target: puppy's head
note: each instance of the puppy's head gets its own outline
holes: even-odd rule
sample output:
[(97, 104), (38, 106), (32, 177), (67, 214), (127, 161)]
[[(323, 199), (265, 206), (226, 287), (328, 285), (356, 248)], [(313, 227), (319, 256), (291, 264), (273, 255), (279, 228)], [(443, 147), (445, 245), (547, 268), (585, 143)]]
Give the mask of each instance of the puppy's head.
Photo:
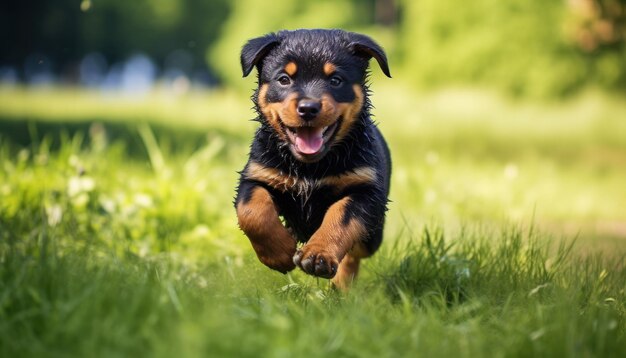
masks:
[(286, 145), (297, 160), (308, 163), (319, 161), (332, 147), (346, 136), (362, 111), (367, 98), (365, 85), (369, 58), (375, 58), (385, 74), (390, 77), (386, 55), (379, 45), (366, 36), (339, 30), (298, 30), (273, 33), (249, 41), (242, 49), (241, 62), (244, 78), (257, 66), (259, 85), (256, 104), (263, 120), (276, 132), (278, 139)]

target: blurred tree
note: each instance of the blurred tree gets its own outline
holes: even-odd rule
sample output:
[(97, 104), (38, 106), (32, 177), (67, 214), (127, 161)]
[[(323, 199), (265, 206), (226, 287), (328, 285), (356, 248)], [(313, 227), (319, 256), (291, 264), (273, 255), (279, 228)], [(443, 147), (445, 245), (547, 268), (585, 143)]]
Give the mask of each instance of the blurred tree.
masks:
[(605, 88), (626, 89), (626, 0), (568, 0), (568, 14), (566, 24), (566, 37), (570, 44), (576, 46), (584, 59), (589, 79), (593, 83)]
[(600, 47), (616, 45), (624, 41), (626, 34), (626, 1), (612, 0), (568, 0), (568, 9), (570, 13), (568, 24), (568, 36), (583, 50), (587, 52), (592, 52)]
[(250, 81), (242, 81), (238, 61), (239, 51), (246, 40), (272, 31), (301, 28), (338, 27), (373, 35), (387, 50), (396, 76), (422, 87), (476, 84), (499, 88), (516, 95), (552, 96), (572, 93), (590, 86), (623, 92), (626, 87), (626, 0), (565, 0), (553, 1), (531, 0), (477, 0), (461, 5), (453, 0), (283, 0), (269, 4), (262, 0), (133, 0), (31, 0), (0, 2), (0, 68), (10, 66), (21, 70), (34, 63), (66, 78), (74, 78), (78, 63), (87, 53), (100, 52), (109, 64), (124, 60), (138, 52), (147, 53), (161, 68), (176, 54), (191, 57), (190, 65), (185, 65), (185, 71), (208, 70), (230, 87), (250, 89)]
[(229, 0), (181, 0), (177, 1), (163, 0), (85, 0), (81, 2), (76, 0), (31, 0), (27, 1), (5, 1), (0, 3), (0, 66), (8, 65), (20, 68), (25, 58), (34, 53), (43, 54), (52, 61), (56, 72), (71, 71), (82, 57), (89, 52), (100, 52), (111, 62), (120, 61), (137, 52), (145, 52), (160, 64), (173, 50), (184, 49), (193, 55), (196, 66), (204, 68), (207, 64), (204, 60), (205, 51), (216, 38), (223, 21), (229, 16)]
[[(539, 96), (568, 94), (580, 89), (587, 85), (598, 85), (605, 88), (622, 90), (626, 89), (626, 52), (623, 35), (613, 36), (599, 35), (611, 40), (601, 50), (597, 47), (585, 49), (568, 38), (566, 24), (572, 15), (567, 5), (560, 1), (524, 0), (511, 0), (504, 2), (496, 0), (476, 0), (462, 6), (451, 0), (427, 0), (413, 1), (405, 0), (402, 5), (405, 12), (402, 19), (402, 61), (407, 77), (424, 86), (434, 86), (456, 84), (479, 84), (500, 87), (513, 94)], [(624, 1), (569, 0), (569, 4), (584, 2), (605, 15), (606, 9), (611, 8), (616, 23), (623, 23)], [(606, 23), (599, 28), (607, 28)]]
[(395, 25), (398, 20), (398, 8), (395, 0), (375, 0), (375, 19), (377, 23), (388, 26)]

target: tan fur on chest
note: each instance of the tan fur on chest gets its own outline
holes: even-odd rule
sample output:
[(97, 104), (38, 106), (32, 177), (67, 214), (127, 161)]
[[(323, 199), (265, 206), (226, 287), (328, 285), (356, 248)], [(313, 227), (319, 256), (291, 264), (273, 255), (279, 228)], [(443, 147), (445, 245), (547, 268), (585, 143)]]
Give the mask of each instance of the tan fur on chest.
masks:
[(290, 192), (298, 194), (310, 193), (311, 190), (323, 187), (330, 187), (336, 191), (340, 191), (350, 186), (371, 184), (375, 182), (376, 178), (376, 173), (374, 169), (370, 167), (359, 167), (348, 172), (332, 176), (328, 176), (315, 180), (303, 178), (283, 172), (275, 168), (267, 167), (255, 162), (251, 162), (245, 172), (244, 175), (249, 179), (265, 183), (271, 187), (282, 192)]

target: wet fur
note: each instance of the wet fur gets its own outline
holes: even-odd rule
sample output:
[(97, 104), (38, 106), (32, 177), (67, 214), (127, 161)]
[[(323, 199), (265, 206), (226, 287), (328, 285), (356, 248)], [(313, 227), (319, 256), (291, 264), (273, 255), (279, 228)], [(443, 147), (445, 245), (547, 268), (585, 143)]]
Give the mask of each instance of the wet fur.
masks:
[[(360, 258), (372, 255), (381, 245), (388, 199), (391, 162), (389, 151), (381, 133), (370, 117), (370, 92), (367, 85), (368, 59), (375, 58), (385, 73), (390, 75), (384, 52), (372, 40), (362, 35), (336, 30), (297, 30), (274, 33), (249, 41), (242, 51), (242, 68), (245, 77), (256, 66), (258, 73), (258, 87), (252, 97), (260, 124), (252, 142), (248, 161), (241, 173), (235, 201), (240, 226), (251, 241), (259, 259), (269, 267), (284, 273), (298, 266), (309, 274), (329, 278), (335, 277), (334, 284), (340, 287), (347, 287), (356, 275)], [(270, 114), (269, 106), (289, 106), (288, 101), (305, 96), (319, 98), (330, 95), (331, 105), (341, 106), (342, 114), (351, 118), (341, 118), (332, 143), (323, 157), (313, 162), (304, 162), (295, 156), (284, 133), (284, 123)], [(346, 87), (342, 89), (329, 89), (322, 79), (337, 68), (342, 71)], [(276, 74), (282, 71), (299, 76), (292, 88), (285, 90), (274, 82)], [(284, 227), (276, 225), (278, 215), (283, 218)], [(296, 242), (305, 243), (299, 251), (296, 247)], [(290, 123), (301, 119), (289, 118)], [(261, 217), (250, 213), (262, 213)]]

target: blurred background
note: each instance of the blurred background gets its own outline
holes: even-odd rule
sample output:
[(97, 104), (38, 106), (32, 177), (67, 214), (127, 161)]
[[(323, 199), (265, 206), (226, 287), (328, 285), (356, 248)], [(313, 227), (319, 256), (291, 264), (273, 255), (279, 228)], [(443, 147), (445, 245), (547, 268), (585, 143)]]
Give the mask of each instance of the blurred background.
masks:
[[(134, 246), (165, 249), (164, 244), (199, 236), (198, 242), (242, 242), (241, 250), (248, 249), (236, 227), (234, 213), (222, 209), (230, 206), (235, 184), (255, 128), (249, 97), (255, 85), (254, 75), (242, 80), (238, 53), (246, 40), (272, 31), (301, 28), (341, 28), (370, 35), (387, 50), (393, 79), (385, 78), (374, 64), (372, 70), (374, 115), (391, 145), (395, 166), (387, 236), (403, 236), (403, 230), (434, 221), (452, 229), (469, 224), (535, 223), (559, 236), (577, 237), (587, 247), (611, 252), (624, 247), (626, 225), (626, 0), (477, 0), (462, 4), (449, 0), (352, 0), (300, 1), (227, 0), (31, 0), (0, 3), (0, 155), (5, 164), (0, 197), (6, 220), (14, 220), (15, 208), (31, 205), (33, 212), (49, 211), (67, 194), (62, 212), (67, 216), (78, 211), (67, 177), (90, 167), (96, 184), (85, 186), (78, 207), (88, 210), (133, 217)], [(24, 184), (25, 172), (38, 165), (50, 182)], [(49, 201), (33, 200), (29, 205), (19, 193), (27, 187)], [(119, 208), (134, 204), (132, 215)], [(50, 158), (58, 158), (58, 167), (50, 165)], [(136, 204), (135, 192), (142, 193)]]
[(72, 85), (111, 90), (146, 91), (159, 83), (183, 91), (191, 87), (243, 87), (237, 60), (238, 51), (246, 39), (283, 28), (336, 27), (367, 33), (381, 42), (388, 51), (396, 81), (427, 89), (451, 85), (477, 85), (491, 87), (512, 96), (557, 97), (571, 95), (591, 87), (610, 92), (623, 92), (626, 88), (626, 51), (624, 43), (626, 28), (625, 2), (621, 0), (561, 0), (557, 1), (521, 0), (479, 0), (460, 6), (454, 1), (351, 0), (329, 1), (280, 1), (271, 6), (260, 0), (227, 1), (223, 0), (139, 0), (130, 2), (119, 0), (35, 0), (26, 2), (8, 1), (0, 4), (0, 80), (3, 84), (50, 85)]

